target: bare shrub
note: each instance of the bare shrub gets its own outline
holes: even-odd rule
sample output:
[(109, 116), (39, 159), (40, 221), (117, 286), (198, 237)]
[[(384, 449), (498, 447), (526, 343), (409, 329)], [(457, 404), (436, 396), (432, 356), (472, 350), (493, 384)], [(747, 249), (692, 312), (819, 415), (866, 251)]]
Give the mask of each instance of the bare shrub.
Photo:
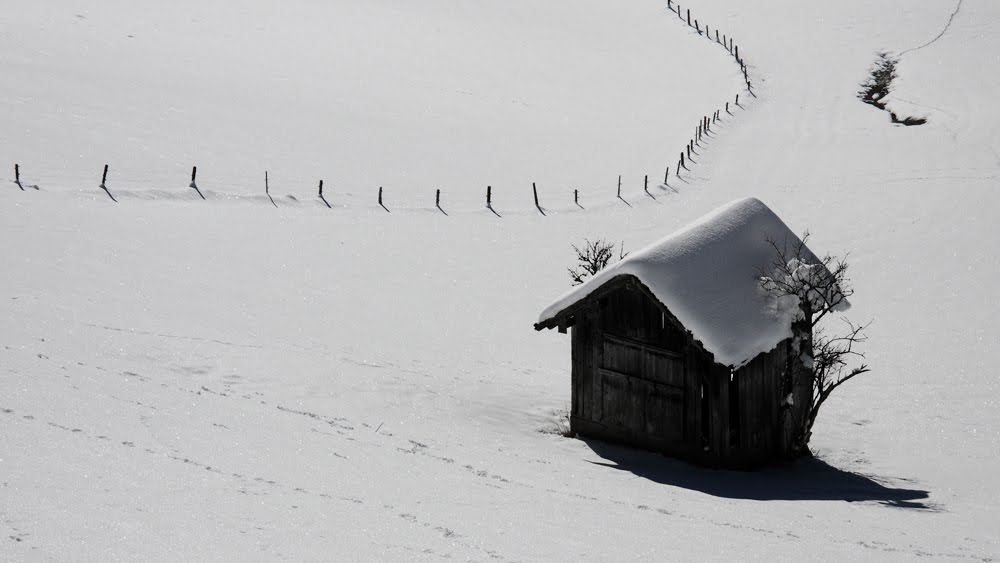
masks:
[[(582, 284), (586, 279), (607, 267), (615, 257), (615, 243), (599, 239), (594, 240), (586, 239), (581, 246), (573, 245), (572, 247), (576, 255), (577, 267), (567, 269), (573, 281), (572, 285)], [(623, 250), (623, 243), (620, 244), (617, 254), (619, 261), (629, 254)]]

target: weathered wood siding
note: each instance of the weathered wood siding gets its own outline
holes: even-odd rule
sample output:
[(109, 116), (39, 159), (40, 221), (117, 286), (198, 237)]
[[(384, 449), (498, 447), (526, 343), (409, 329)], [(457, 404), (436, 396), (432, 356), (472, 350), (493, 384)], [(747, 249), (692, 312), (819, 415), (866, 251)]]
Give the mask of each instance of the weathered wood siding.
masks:
[(759, 356), (735, 372), (718, 363), (649, 296), (632, 282), (601, 294), (576, 311), (572, 331), (572, 426), (582, 434), (652, 449), (710, 465), (735, 466), (755, 465), (783, 455), (789, 441), (790, 416), (802, 416), (801, 404), (808, 404), (812, 389), (795, 388), (795, 408), (781, 410), (783, 376), (792, 364), (790, 340), (781, 343), (775, 350)]

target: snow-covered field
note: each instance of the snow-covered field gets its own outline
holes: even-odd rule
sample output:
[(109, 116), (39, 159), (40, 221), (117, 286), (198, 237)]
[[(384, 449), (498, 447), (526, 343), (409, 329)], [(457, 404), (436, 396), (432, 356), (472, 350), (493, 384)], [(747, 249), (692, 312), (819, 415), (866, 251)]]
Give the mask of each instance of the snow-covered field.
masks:
[[(0, 165), (20, 163), (26, 192), (4, 181), (0, 201), (0, 560), (378, 559), (589, 560), (1000, 558), (1000, 392), (998, 216), (1000, 212), (1000, 6), (990, 0), (809, 3), (787, 0), (690, 2), (691, 14), (737, 39), (759, 95), (718, 126), (687, 175), (658, 188), (665, 164), (674, 165), (696, 122), (740, 92), (743, 76), (724, 50), (694, 33), (658, 1), (370, 2), (102, 2), (100, 6), (11, 0), (0, 15)], [(568, 288), (572, 242), (603, 235), (636, 250), (729, 200), (757, 196), (795, 230), (812, 230), (814, 251), (850, 252), (855, 287), (850, 318), (873, 321), (867, 352), (874, 371), (845, 386), (824, 408), (812, 440), (819, 459), (755, 473), (704, 470), (648, 454), (546, 433), (569, 404), (569, 338), (531, 330), (538, 314)], [(858, 101), (854, 94), (881, 50), (901, 55), (890, 109), (930, 119), (921, 127), (892, 126), (886, 113)], [(105, 162), (117, 205), (96, 187)], [(538, 182), (546, 217), (534, 210), (530, 182)], [(485, 185), (492, 185), (498, 217), (483, 207)], [(193, 164), (206, 201), (186, 187)], [(269, 170), (274, 207), (263, 193), (263, 170)], [(650, 174), (656, 201), (642, 193), (642, 175)], [(332, 210), (314, 197), (322, 177)], [(614, 198), (618, 173), (630, 206)], [(374, 203), (382, 184), (390, 214)], [(439, 187), (447, 217), (432, 206)], [(577, 187), (585, 210), (571, 205)]]

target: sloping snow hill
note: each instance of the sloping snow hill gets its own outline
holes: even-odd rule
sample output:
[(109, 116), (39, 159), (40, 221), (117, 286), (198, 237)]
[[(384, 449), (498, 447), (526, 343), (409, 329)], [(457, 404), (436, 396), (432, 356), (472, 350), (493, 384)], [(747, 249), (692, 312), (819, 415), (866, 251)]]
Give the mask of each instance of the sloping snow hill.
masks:
[[(674, 162), (699, 119), (740, 92), (742, 76), (730, 57), (656, 2), (286, 2), (141, 4), (116, 0), (85, 10), (70, 2), (15, 2), (0, 14), (0, 162), (20, 163), (27, 191), (4, 182), (0, 202), (0, 560), (380, 559), (558, 560), (821, 559), (1000, 559), (998, 365), (996, 217), (1000, 213), (997, 84), (990, 72), (1000, 41), (993, 2), (965, 0), (940, 41), (902, 56), (892, 105), (933, 106), (923, 127), (900, 127), (855, 95), (878, 51), (902, 52), (936, 37), (954, 10), (952, 2), (691, 2), (692, 15), (736, 38), (756, 86), (698, 149), (689, 173), (646, 196), (641, 180)], [(824, 408), (813, 438), (818, 459), (753, 473), (704, 470), (649, 454), (555, 434), (569, 401), (569, 338), (531, 330), (542, 309), (569, 288), (570, 243), (601, 236), (638, 249), (726, 202), (752, 195), (765, 203), (796, 233), (810, 228), (815, 253), (849, 251), (855, 288), (850, 318), (873, 322), (867, 352), (874, 371), (844, 387)], [(105, 161), (117, 205), (96, 188)], [(191, 165), (197, 165), (205, 200), (186, 187)], [(539, 182), (545, 217), (533, 207), (530, 182)], [(319, 178), (326, 178), (330, 210), (314, 196)], [(273, 205), (262, 192), (263, 170), (270, 170)], [(489, 183), (499, 217), (482, 206)], [(443, 188), (445, 215), (432, 205), (436, 188)], [(391, 214), (374, 202), (384, 184)], [(619, 172), (627, 204), (615, 198)]]

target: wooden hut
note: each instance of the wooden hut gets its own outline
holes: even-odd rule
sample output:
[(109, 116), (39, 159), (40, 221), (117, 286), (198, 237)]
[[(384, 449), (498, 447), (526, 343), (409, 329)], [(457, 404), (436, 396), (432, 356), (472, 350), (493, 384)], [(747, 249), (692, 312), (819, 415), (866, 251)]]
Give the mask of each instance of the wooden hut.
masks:
[(813, 381), (789, 376), (802, 360), (791, 328), (799, 309), (795, 297), (778, 299), (760, 289), (758, 278), (777, 258), (768, 240), (794, 245), (800, 240), (766, 205), (751, 197), (718, 209), (685, 228), (607, 268), (569, 292), (544, 311), (535, 325), (536, 330), (556, 328), (561, 332), (571, 331), (571, 429), (582, 435), (649, 449), (707, 465), (737, 467), (759, 465), (788, 456), (795, 423), (801, 420), (811, 404)]

